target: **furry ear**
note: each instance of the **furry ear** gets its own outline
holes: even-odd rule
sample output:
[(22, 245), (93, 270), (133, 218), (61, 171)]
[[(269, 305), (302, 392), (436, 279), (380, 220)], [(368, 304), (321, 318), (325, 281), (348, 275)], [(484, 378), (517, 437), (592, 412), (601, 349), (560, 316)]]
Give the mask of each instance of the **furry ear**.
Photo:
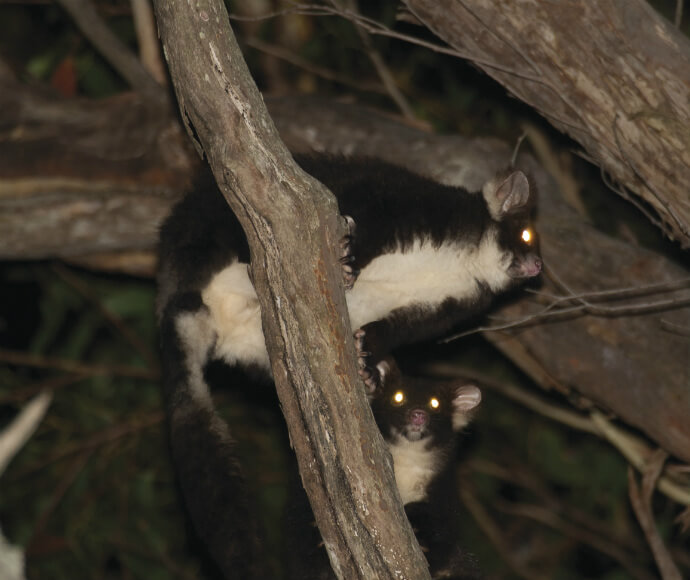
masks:
[(527, 176), (521, 171), (514, 171), (506, 176), (503, 174), (487, 182), (483, 187), (482, 191), (492, 217), (498, 221), (507, 214), (524, 207), (529, 202), (530, 196), (530, 186)]
[(384, 387), (400, 381), (400, 371), (394, 359), (388, 356), (377, 363), (376, 368), (379, 374), (378, 387), (367, 387), (367, 395), (370, 401), (380, 394)]
[(380, 377), (381, 383), (384, 384), (388, 375), (391, 371), (391, 367), (388, 360), (384, 359), (377, 364), (377, 369), (379, 373)]
[(376, 367), (379, 372), (381, 385), (386, 385), (394, 382), (398, 382), (402, 379), (402, 374), (395, 360), (391, 356), (387, 356), (377, 363)]
[(457, 431), (463, 428), (469, 423), (473, 410), (478, 406), (481, 401), (481, 392), (479, 388), (471, 384), (463, 384), (455, 388), (455, 394), (452, 401), (454, 411), (453, 414), (453, 429)]

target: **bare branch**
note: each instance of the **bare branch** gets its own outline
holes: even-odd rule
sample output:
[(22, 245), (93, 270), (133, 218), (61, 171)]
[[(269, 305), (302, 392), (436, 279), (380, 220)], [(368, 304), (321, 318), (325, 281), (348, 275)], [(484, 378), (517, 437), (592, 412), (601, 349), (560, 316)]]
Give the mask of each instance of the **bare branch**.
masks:
[(167, 102), (166, 94), (135, 57), (114, 34), (103, 21), (89, 0), (59, 0), (59, 2), (70, 15), (81, 31), (106, 59), (131, 86), (155, 102)]
[(634, 578), (638, 580), (653, 580), (654, 576), (639, 567), (638, 563), (633, 561), (630, 555), (606, 537), (574, 524), (561, 517), (557, 514), (539, 505), (514, 503), (499, 500), (493, 505), (504, 513), (530, 519), (541, 523), (559, 531), (565, 536), (573, 539), (577, 542), (587, 545), (617, 561)]
[(482, 531), (494, 546), (501, 557), (509, 566), (516, 575), (528, 580), (547, 580), (548, 576), (535, 570), (523, 563), (522, 559), (516, 557), (511, 551), (502, 533), (501, 528), (492, 518), (479, 500), (474, 492), (470, 490), (469, 482), (465, 482), (460, 490), (460, 495), (464, 505)]
[[(615, 426), (598, 411), (592, 411), (590, 415), (592, 420), (607, 440), (616, 447), (635, 468), (644, 474), (647, 467), (647, 463), (653, 456), (653, 452), (650, 446), (640, 439)], [(687, 482), (679, 485), (674, 481), (664, 476), (657, 476), (654, 481), (662, 492), (675, 501), (684, 505), (690, 505), (690, 493), (687, 486)]]
[(244, 44), (272, 56), (283, 60), (318, 77), (361, 91), (365, 91), (386, 96), (388, 93), (383, 85), (376, 83), (367, 82), (353, 79), (337, 73), (327, 68), (314, 65), (310, 62), (296, 55), (292, 52), (280, 46), (267, 43), (258, 38), (252, 37), (243, 39)]
[(671, 556), (663, 542), (656, 527), (651, 505), (651, 497), (664, 464), (668, 456), (663, 450), (658, 450), (652, 456), (643, 473), (641, 489), (637, 483), (632, 468), (629, 468), (628, 474), (630, 499), (635, 513), (653, 554), (663, 580), (682, 580), (682, 577)]
[[(415, 16), (452, 47), (463, 53), (471, 53), (470, 60), (580, 143), (590, 156), (618, 181), (648, 204), (665, 233), (684, 247), (690, 246), (690, 209), (686, 189), (690, 164), (685, 130), (690, 116), (690, 107), (686, 98), (690, 60), (689, 39), (668, 23), (644, 0), (592, 4), (586, 11), (580, 3), (541, 3), (536, 7), (519, 3), (488, 3), (477, 0), (463, 0), (443, 6), (432, 0), (406, 0), (406, 4)], [(486, 61), (500, 63), (496, 68)]]
[(144, 368), (121, 365), (92, 365), (73, 360), (50, 357), (4, 349), (0, 349), (0, 361), (10, 364), (29, 367), (54, 369), (76, 374), (97, 376), (98, 375), (113, 375), (150, 380), (157, 380), (161, 377), (157, 371)]
[(683, 13), (683, 7), (685, 0), (676, 0), (676, 5), (674, 19), (674, 24), (676, 28), (680, 28), (682, 23)]
[[(569, 294), (563, 295), (532, 291), (528, 289), (524, 291), (542, 298), (547, 298), (551, 301), (540, 310), (515, 320), (509, 320), (504, 323), (478, 327), (449, 336), (438, 342), (447, 343), (463, 337), (481, 332), (494, 332), (543, 324), (554, 319), (562, 320), (584, 315), (607, 317), (618, 317), (656, 312), (673, 311), (690, 305), (690, 297), (677, 297), (670, 299), (635, 303), (622, 306), (601, 306), (592, 302), (624, 300), (632, 297), (671, 292), (681, 289), (690, 288), (690, 279), (685, 278), (668, 282), (647, 284), (633, 287), (577, 293), (571, 290), (557, 275), (553, 267), (546, 263), (546, 270)], [(572, 302), (580, 302), (577, 306), (568, 305)]]
[[(207, 157), (219, 186), (247, 234), (251, 256), (251, 277), (261, 306), (262, 324), (278, 395), (298, 461), (303, 482), (336, 575), (342, 578), (428, 578), (428, 568), (399, 501), (389, 457), (374, 423), (357, 371), (337, 251), (344, 228), (334, 199), (324, 187), (301, 171), (280, 139), (228, 25), (226, 7), (218, 0), (192, 2), (155, 0), (156, 14), (170, 71), (187, 131)], [(374, 500), (379, 509), (368, 509)]]
[[(605, 439), (615, 448), (637, 469), (642, 472), (645, 466), (645, 462), (652, 454), (652, 447), (638, 436), (621, 427), (615, 425), (598, 411), (592, 411), (586, 416), (569, 410), (549, 402), (537, 395), (515, 385), (499, 381), (484, 373), (480, 373), (473, 369), (452, 364), (435, 363), (425, 368), (431, 373), (454, 377), (459, 376), (471, 378), (549, 419), (559, 422), (570, 427)], [(679, 477), (677, 470), (669, 466), (658, 480), (658, 490), (671, 499), (683, 505), (690, 505), (690, 495), (687, 478)]]
[(52, 400), (52, 393), (48, 392), (43, 392), (26, 405), (14, 420), (0, 432), (0, 476), (4, 472), (8, 464), (16, 454), (24, 445), (35, 431), (42, 420)]
[(131, 0), (132, 12), (139, 48), (140, 59), (144, 67), (160, 85), (167, 85), (167, 80), (166, 68), (161, 54), (156, 25), (150, 0)]
[[(355, 23), (355, 28), (361, 40), (367, 54), (378, 74), (389, 95), (398, 107), (406, 119), (415, 121), (416, 117), (411, 107), (397, 85), (391, 73), (380, 54), (374, 47), (370, 37), (364, 28)], [(345, 0), (350, 12), (358, 14), (357, 0)], [(338, 4), (335, 0), (331, 0), (333, 5), (338, 8)]]

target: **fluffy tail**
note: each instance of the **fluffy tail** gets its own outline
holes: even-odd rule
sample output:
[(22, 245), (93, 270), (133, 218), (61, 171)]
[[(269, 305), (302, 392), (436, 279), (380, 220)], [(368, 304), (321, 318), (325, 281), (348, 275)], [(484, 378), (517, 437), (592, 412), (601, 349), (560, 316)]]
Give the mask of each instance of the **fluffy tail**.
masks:
[(204, 366), (215, 339), (214, 333), (209, 324), (208, 313), (197, 292), (172, 297), (161, 316), (160, 329), (164, 389), (173, 462), (188, 512), (199, 537), (227, 580), (248, 580), (268, 577), (260, 570), (257, 514), (251, 507), (244, 477), (241, 471), (236, 451), (236, 444), (226, 424), (215, 412), (208, 386), (204, 379)]

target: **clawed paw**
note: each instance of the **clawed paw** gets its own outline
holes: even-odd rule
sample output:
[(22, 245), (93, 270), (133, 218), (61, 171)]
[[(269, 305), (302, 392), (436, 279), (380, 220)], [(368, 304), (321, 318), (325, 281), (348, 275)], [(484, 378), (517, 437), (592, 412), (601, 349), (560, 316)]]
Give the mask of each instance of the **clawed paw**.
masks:
[(358, 373), (365, 384), (369, 396), (372, 396), (377, 390), (381, 383), (381, 377), (378, 369), (370, 364), (371, 353), (366, 349), (365, 342), (366, 333), (363, 329), (359, 329), (354, 333), (355, 345), (357, 350), (358, 362)]
[(344, 216), (348, 232), (340, 241), (340, 261), (342, 268), (344, 285), (346, 290), (351, 289), (356, 281), (359, 271), (353, 265), (355, 258), (352, 252), (353, 239), (356, 226), (354, 220), (349, 216)]

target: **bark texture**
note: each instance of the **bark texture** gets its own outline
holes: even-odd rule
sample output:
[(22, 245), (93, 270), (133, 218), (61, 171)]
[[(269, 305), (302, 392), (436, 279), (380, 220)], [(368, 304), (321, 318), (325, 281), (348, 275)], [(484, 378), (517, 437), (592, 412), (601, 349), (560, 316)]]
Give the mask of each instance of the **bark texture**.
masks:
[[(664, 313), (650, 313), (632, 318), (587, 317), (538, 326), (521, 332), (519, 341), (494, 333), (487, 335), (541, 385), (581, 393), (644, 432), (665, 449), (689, 462), (690, 458), (690, 396), (688, 386), (690, 382), (690, 340), (663, 328), (662, 319), (686, 328), (690, 325), (688, 308)], [(282, 137), (293, 151), (325, 151), (379, 155), (450, 183), (459, 183), (475, 189), (510, 157), (508, 146), (494, 140), (431, 135), (391, 120), (364, 108), (310, 98), (266, 99)], [(594, 230), (561, 201), (553, 181), (528, 159), (524, 159), (540, 188), (539, 228), (542, 238), (542, 251), (547, 261), (573, 290), (629, 287), (689, 276), (687, 270), (662, 256), (613, 239)], [(33, 191), (24, 194), (6, 181), (7, 174), (20, 183), (33, 173), (32, 165), (23, 170), (19, 159), (11, 168), (0, 164), (0, 250), (5, 258), (60, 257), (74, 235), (67, 222), (52, 230), (40, 229), (33, 239), (23, 241), (29, 248), (16, 245), (7, 251), (8, 241), (24, 239), (20, 232), (42, 217), (42, 209), (49, 200), (59, 208), (88, 202), (94, 194), (87, 185), (101, 183), (102, 177), (83, 175), (80, 191), (68, 195), (54, 188), (51, 176), (60, 177), (64, 166), (50, 163), (51, 156), (61, 155), (46, 142), (43, 176)], [(145, 271), (146, 262), (140, 254), (95, 255), (114, 246), (131, 247), (131, 239), (109, 219), (82, 247), (90, 264), (102, 268), (104, 262), (138, 272)], [(150, 213), (132, 213), (130, 230), (145, 232), (136, 239), (140, 249), (153, 249), (159, 216), (164, 215), (189, 179), (172, 179), (168, 194), (152, 197)], [(496, 314), (514, 317), (539, 307), (533, 302), (521, 301)], [(125, 207), (131, 198), (115, 187), (103, 197), (117, 207)], [(129, 181), (137, 199), (145, 197), (151, 186), (137, 182), (138, 174), (131, 169)], [(0, 124), (18, 136), (25, 132), (21, 124), (13, 125), (0, 107)], [(78, 166), (89, 166), (88, 149), (75, 151), (74, 180)], [(48, 127), (40, 127), (40, 106), (34, 109), (34, 134), (49, 134)], [(65, 147), (71, 142), (68, 125), (61, 128)], [(158, 138), (155, 142), (164, 150), (172, 143)], [(687, 290), (665, 296), (687, 297)], [(87, 129), (77, 126), (78, 135)]]
[(0, 70), (0, 228), (2, 238), (0, 258), (25, 258), (68, 257), (115, 250), (151, 248), (157, 234), (157, 227), (181, 189), (190, 186), (193, 168), (199, 165), (187, 138), (170, 108), (160, 106), (132, 93), (104, 100), (62, 99), (49, 92), (22, 84)]
[(645, 0), (535, 2), (528, 0), (465, 0), (452, 2), (431, 0), (406, 0), (407, 6), (423, 24), (515, 95), (541, 113), (556, 127), (580, 143), (590, 157), (630, 192), (631, 196), (666, 233), (686, 248), (690, 247), (690, 135), (690, 40), (654, 11)]
[(333, 567), (339, 578), (428, 578), (428, 569), (397, 496), (390, 459), (375, 425), (356, 368), (351, 329), (347, 319), (339, 257), (339, 241), (345, 230), (332, 194), (298, 168), (277, 134), (230, 29), (223, 2), (202, 0), (193, 4), (179, 0), (154, 2), (163, 45), (184, 123), (190, 135), (205, 153), (223, 193), (242, 224), (248, 238), (252, 259), (251, 276), (261, 304), (263, 326), (276, 386), (305, 485)]
[[(580, 393), (645, 433), (659, 445), (685, 461), (690, 461), (690, 349), (689, 337), (670, 331), (665, 321), (684, 329), (690, 328), (689, 290), (685, 289), (662, 295), (667, 300), (676, 300), (679, 306), (668, 312), (653, 312), (632, 316), (577, 315), (566, 320), (551, 321), (516, 331), (486, 333), (487, 337), (540, 385), (569, 394)], [(377, 155), (443, 181), (476, 190), (497, 171), (507, 166), (512, 153), (509, 147), (495, 140), (430, 135), (362, 110), (334, 104), (325, 110), (313, 102), (297, 110), (285, 99), (272, 104), (271, 110), (283, 138), (292, 150), (310, 150)], [(688, 278), (688, 271), (660, 255), (610, 237), (594, 229), (563, 202), (552, 179), (526, 155), (517, 163), (533, 175), (539, 190), (539, 212), (537, 224), (545, 263), (574, 293), (641, 286)], [(524, 295), (521, 300), (505, 305), (495, 313), (496, 319), (519, 319), (543, 309), (544, 304)], [(564, 294), (563, 287), (544, 276), (543, 292)]]

